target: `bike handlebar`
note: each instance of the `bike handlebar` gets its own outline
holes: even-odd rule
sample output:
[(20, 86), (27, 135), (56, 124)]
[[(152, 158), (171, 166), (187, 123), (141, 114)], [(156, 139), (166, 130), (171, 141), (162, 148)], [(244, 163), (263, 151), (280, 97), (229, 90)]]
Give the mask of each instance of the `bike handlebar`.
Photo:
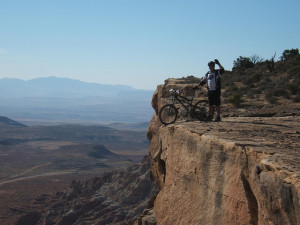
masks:
[(176, 93), (178, 94), (182, 91), (179, 89), (171, 89), (173, 88), (169, 89), (170, 94), (171, 93)]

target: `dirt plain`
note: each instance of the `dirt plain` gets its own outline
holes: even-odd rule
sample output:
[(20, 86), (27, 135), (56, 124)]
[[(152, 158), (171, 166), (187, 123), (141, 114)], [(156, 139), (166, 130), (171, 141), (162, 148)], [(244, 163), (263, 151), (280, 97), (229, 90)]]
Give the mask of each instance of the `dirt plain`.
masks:
[(138, 162), (147, 153), (148, 141), (146, 135), (146, 131), (137, 131), (119, 130), (101, 126), (76, 126), (70, 125), (34, 127), (25, 126), (7, 118), (1, 117), (0, 126), (0, 224), (14, 224), (17, 218), (30, 210), (28, 207), (33, 200), (41, 196), (66, 190), (74, 179), (84, 181), (100, 175), (111, 170), (125, 168)]

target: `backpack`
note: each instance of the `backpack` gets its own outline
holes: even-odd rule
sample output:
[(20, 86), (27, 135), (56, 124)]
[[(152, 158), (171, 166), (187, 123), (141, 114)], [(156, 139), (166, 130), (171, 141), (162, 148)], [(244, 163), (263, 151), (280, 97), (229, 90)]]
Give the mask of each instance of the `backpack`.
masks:
[(221, 83), (220, 70), (215, 70), (215, 77), (216, 81), (215, 79), (216, 83), (216, 90), (220, 91), (221, 89)]

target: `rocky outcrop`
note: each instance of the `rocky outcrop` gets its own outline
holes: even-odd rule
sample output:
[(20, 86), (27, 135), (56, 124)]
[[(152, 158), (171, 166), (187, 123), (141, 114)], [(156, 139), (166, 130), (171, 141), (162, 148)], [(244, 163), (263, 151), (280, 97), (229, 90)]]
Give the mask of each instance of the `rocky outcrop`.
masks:
[(171, 99), (167, 90), (176, 86), (182, 89), (184, 94), (188, 94), (189, 84), (179, 84), (170, 79), (165, 85), (160, 85), (154, 95), (152, 103), (156, 113), (153, 117), (148, 130), (148, 137), (151, 141), (149, 151), (151, 159), (152, 175), (160, 189), (154, 204), (157, 223), (161, 225), (176, 224), (234, 224), (238, 225), (243, 224), (265, 225), (278, 224), (300, 224), (300, 117), (296, 115), (281, 117), (259, 117), (259, 112), (256, 116), (246, 117), (231, 117), (223, 118), (221, 123), (211, 122), (189, 121), (184, 118), (179, 119), (175, 124), (166, 126), (162, 125), (158, 118), (159, 109)]
[(18, 220), (16, 224), (21, 225), (36, 224), (43, 225), (56, 224), (65, 225), (88, 224), (112, 224), (117, 225), (134, 223), (143, 212), (146, 216), (144, 209), (148, 207), (149, 201), (156, 194), (154, 186), (150, 179), (150, 167), (149, 158), (145, 157), (141, 163), (127, 168), (126, 170), (116, 171), (106, 173), (101, 176), (85, 182), (81, 182), (75, 180), (71, 183), (68, 191), (55, 193), (55, 196), (49, 195), (44, 195), (34, 201), (27, 209), (28, 212)]

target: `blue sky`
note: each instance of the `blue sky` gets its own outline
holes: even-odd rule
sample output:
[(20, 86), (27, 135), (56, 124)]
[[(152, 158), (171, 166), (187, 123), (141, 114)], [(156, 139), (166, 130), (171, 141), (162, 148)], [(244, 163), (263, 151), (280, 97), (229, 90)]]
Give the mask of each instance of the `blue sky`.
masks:
[(182, 77), (190, 75), (202, 77), (207, 70), (207, 62), (214, 59), (218, 58), (225, 68), (231, 71), (234, 60), (240, 56), (250, 56), (256, 54), (265, 59), (271, 58), (276, 51), (278, 59), (285, 49), (299, 48), (300, 26), (300, 1), (292, 0), (239, 1), (235, 0), (220, 1), (190, 0), (61, 0), (0, 0), (0, 77), (18, 78), (26, 80), (38, 77), (56, 76), (82, 80), (88, 82), (107, 84), (123, 84), (142, 89), (155, 89), (158, 84), (162, 84), (168, 77)]

